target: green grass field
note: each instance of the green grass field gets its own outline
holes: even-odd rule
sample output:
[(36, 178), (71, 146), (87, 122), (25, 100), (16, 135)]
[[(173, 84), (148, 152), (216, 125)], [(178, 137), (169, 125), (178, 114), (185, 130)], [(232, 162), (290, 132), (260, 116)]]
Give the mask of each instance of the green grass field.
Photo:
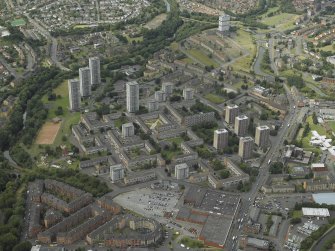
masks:
[(295, 218), (301, 218), (302, 216), (302, 211), (300, 210), (295, 210), (294, 212), (293, 210), (292, 217)]
[(15, 19), (12, 21), (11, 22), (11, 26), (15, 27), (22, 26), (26, 25), (26, 21), (24, 19), (20, 18), (21, 19)]
[(243, 30), (237, 30), (237, 35), (234, 39), (240, 46), (249, 51), (249, 55), (239, 59), (235, 61), (232, 65), (235, 70), (238, 70), (245, 71), (249, 72), (252, 64), (253, 57), (256, 53), (256, 46), (253, 41), (253, 38), (251, 34)]
[(208, 93), (210, 94), (206, 94), (205, 97), (208, 100), (216, 104), (220, 104), (226, 101), (225, 100), (224, 98), (214, 94)]
[(329, 121), (327, 122), (329, 126), (332, 130), (334, 133), (335, 131), (335, 121)]
[(270, 17), (267, 17), (262, 19), (262, 23), (263, 23), (270, 26), (274, 26), (279, 30), (283, 31), (285, 30), (292, 29), (295, 25), (295, 20), (300, 16), (298, 15), (286, 13), (281, 13), (281, 14)]
[(187, 63), (188, 64), (192, 64), (193, 62), (193, 60), (187, 57), (182, 59), (181, 60), (181, 61)]
[(206, 66), (212, 66), (217, 67), (220, 65), (217, 63), (207, 55), (203, 52), (201, 50), (195, 49), (189, 49), (191, 50), (187, 50), (187, 54), (188, 53), (193, 57)]
[(325, 46), (320, 48), (320, 50), (325, 51), (330, 51), (335, 53), (335, 43), (333, 43), (333, 44)]
[(245, 83), (242, 81), (235, 83), (232, 85), (236, 88), (241, 88), (241, 86), (247, 84), (249, 88), (253, 87), (254, 85), (255, 84), (251, 82)]
[(180, 137), (176, 137), (167, 139), (165, 140), (169, 142), (174, 142), (178, 145), (180, 145), (184, 140)]

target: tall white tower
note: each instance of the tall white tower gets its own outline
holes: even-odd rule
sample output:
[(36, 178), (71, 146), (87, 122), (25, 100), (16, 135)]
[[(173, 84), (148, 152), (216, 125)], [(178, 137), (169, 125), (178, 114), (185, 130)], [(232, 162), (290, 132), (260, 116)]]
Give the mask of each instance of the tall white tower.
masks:
[(80, 89), (80, 93), (82, 97), (87, 97), (91, 95), (91, 84), (90, 69), (87, 67), (83, 68), (80, 68), (79, 71)]
[(100, 68), (100, 61), (99, 57), (91, 57), (93, 58), (89, 58), (89, 67), (91, 74), (91, 84), (93, 85), (97, 85), (101, 83)]
[(219, 17), (219, 24), (218, 31), (222, 33), (225, 32), (229, 31), (230, 27), (230, 16), (226, 14), (224, 14)]
[(127, 111), (131, 113), (133, 113), (139, 110), (139, 84), (135, 81), (131, 81), (133, 82), (127, 82), (126, 85), (126, 95)]
[(80, 107), (81, 100), (80, 95), (80, 84), (78, 80), (79, 79), (70, 79), (72, 80), (68, 80), (69, 102), (70, 104), (70, 110), (75, 111), (79, 111)]

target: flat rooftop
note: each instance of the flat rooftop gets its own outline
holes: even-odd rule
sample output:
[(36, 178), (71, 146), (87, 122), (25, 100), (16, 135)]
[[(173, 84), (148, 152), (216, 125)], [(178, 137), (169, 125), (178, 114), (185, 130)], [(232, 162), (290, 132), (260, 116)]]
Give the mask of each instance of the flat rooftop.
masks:
[(223, 215), (234, 215), (237, 208), (240, 200), (240, 196), (236, 194), (228, 193), (223, 192), (209, 189), (201, 188), (193, 186), (189, 189), (184, 198), (184, 203), (193, 205), (195, 209), (196, 208), (206, 211), (212, 214)]
[(222, 246), (225, 244), (232, 222), (232, 218), (230, 217), (224, 217), (220, 216), (210, 215), (207, 219), (207, 220), (200, 234), (199, 238), (205, 241), (206, 242), (219, 244), (217, 245)]

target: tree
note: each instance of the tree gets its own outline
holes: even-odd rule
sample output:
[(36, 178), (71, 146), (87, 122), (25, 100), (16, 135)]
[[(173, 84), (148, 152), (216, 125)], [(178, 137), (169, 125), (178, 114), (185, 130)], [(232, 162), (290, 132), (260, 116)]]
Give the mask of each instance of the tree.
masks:
[(280, 174), (284, 171), (283, 170), (284, 165), (280, 162), (274, 162), (270, 165), (270, 169), (269, 170), (271, 174)]
[(32, 245), (29, 241), (25, 241), (25, 242), (20, 243), (15, 246), (14, 245), (13, 251), (30, 251), (32, 247)]
[(318, 124), (318, 121), (317, 116), (315, 112), (313, 112), (312, 116), (313, 122), (314, 124)]
[(229, 177), (230, 176), (230, 172), (227, 170), (222, 170), (222, 172), (221, 170), (219, 174), (221, 179), (225, 179)]

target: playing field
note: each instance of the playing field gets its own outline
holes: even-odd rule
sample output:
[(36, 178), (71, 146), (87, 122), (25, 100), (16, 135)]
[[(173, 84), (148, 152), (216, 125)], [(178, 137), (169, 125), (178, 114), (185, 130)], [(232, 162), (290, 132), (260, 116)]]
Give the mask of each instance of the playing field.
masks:
[(43, 145), (49, 145), (53, 144), (61, 125), (61, 123), (46, 122), (42, 127), (41, 130), (40, 130), (36, 140), (36, 144)]
[(24, 19), (16, 19), (11, 22), (11, 26), (15, 27), (20, 26), (24, 26), (26, 23)]

